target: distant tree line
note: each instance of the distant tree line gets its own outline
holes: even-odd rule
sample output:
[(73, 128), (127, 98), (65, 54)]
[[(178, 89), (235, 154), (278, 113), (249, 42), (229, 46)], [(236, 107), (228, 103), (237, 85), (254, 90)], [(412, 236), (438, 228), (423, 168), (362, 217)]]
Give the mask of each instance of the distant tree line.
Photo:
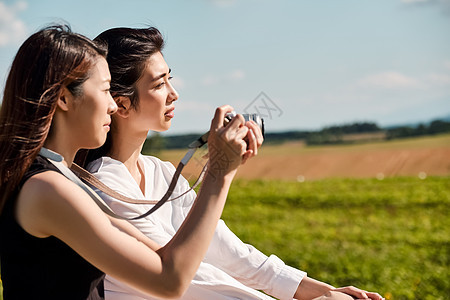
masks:
[[(450, 132), (450, 122), (442, 120), (435, 120), (427, 124), (420, 124), (417, 126), (401, 126), (393, 128), (384, 129), (379, 127), (376, 123), (370, 122), (359, 122), (348, 124), (326, 127), (318, 131), (290, 131), (274, 133), (265, 133), (265, 144), (279, 144), (287, 141), (298, 140), (304, 140), (307, 145), (341, 144), (353, 142), (346, 139), (346, 136), (352, 134), (358, 134), (384, 132), (387, 140), (410, 137)], [(201, 134), (189, 134), (181, 135), (163, 136), (158, 133), (153, 133), (144, 144), (143, 149), (143, 153), (157, 155), (162, 149), (185, 149), (193, 141), (198, 138)]]
[(309, 132), (305, 140), (308, 145), (331, 144), (339, 144), (345, 142), (344, 136), (350, 134), (379, 132), (383, 130), (377, 126), (377, 124), (369, 122), (356, 122), (356, 123), (337, 126), (326, 127), (319, 131), (315, 132)]
[(167, 139), (157, 132), (155, 132), (149, 137), (147, 137), (146, 141), (145, 141), (141, 152), (147, 155), (158, 155), (162, 150), (167, 149), (166, 145), (166, 141)]
[(199, 138), (202, 134), (191, 134), (179, 135), (163, 136), (157, 132), (153, 132), (150, 137), (148, 137), (143, 146), (142, 152), (147, 154), (154, 155), (158, 154), (161, 151), (165, 149), (178, 149), (187, 148), (190, 143)]
[(429, 125), (424, 124), (420, 124), (415, 127), (405, 126), (393, 128), (386, 131), (386, 139), (390, 140), (391, 139), (407, 137), (411, 137), (427, 135), (434, 135), (434, 134), (450, 132), (450, 122), (445, 121), (441, 120), (435, 120), (428, 124)]

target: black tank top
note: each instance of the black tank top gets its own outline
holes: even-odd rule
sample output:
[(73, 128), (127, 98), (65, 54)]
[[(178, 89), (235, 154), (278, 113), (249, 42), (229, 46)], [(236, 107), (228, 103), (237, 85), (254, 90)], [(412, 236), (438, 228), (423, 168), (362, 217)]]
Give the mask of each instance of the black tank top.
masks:
[(52, 236), (45, 238), (37, 238), (25, 232), (15, 219), (14, 209), (18, 192), (26, 181), (33, 175), (50, 170), (60, 172), (43, 157), (38, 156), (24, 176), (21, 183), (16, 192), (6, 203), (0, 218), (0, 257), (1, 279), (3, 283), (4, 300), (22, 299), (71, 300), (87, 299), (91, 300), (104, 299), (103, 280), (105, 274), (84, 259), (62, 241)]

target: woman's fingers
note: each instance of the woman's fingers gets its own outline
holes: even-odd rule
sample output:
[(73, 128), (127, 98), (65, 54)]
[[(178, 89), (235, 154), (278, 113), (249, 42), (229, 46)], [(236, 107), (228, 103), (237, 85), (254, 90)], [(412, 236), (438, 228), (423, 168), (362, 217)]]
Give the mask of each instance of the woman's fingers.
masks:
[(376, 300), (383, 300), (384, 298), (380, 295), (377, 293), (371, 292), (367, 292), (367, 291), (365, 292), (367, 296), (371, 299)]
[(357, 299), (364, 299), (381, 300), (385, 298), (381, 297), (378, 293), (368, 292), (352, 286), (347, 286), (349, 287), (343, 287), (334, 289), (334, 291), (336, 291), (344, 293), (354, 297)]
[(264, 138), (260, 126), (255, 122), (251, 120), (246, 123), (246, 126), (253, 130), (254, 135), (255, 135), (258, 148), (261, 146), (264, 140)]
[(252, 156), (256, 156), (258, 151), (258, 146), (257, 139), (253, 130), (254, 129), (249, 129), (248, 132), (247, 137), (248, 143), (247, 148), (248, 150), (252, 150)]
[(245, 120), (243, 116), (239, 114), (237, 114), (229, 123), (226, 127), (230, 129), (230, 131), (234, 131), (237, 132), (241, 129), (242, 129), (245, 122)]
[(216, 109), (214, 117), (211, 123), (211, 130), (216, 130), (223, 127), (224, 125), (225, 115), (233, 111), (233, 107), (232, 107), (229, 105), (225, 105), (221, 106)]
[(244, 153), (241, 164), (245, 164), (246, 161), (250, 158), (254, 156), (253, 150), (248, 150)]

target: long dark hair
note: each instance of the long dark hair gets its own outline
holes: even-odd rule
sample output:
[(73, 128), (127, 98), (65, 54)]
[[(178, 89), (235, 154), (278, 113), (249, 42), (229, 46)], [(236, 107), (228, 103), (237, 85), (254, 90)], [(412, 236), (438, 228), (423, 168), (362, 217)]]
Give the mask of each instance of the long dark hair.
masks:
[(63, 88), (67, 88), (74, 96), (80, 96), (82, 92), (82, 83), (88, 79), (90, 70), (99, 56), (106, 57), (106, 49), (80, 34), (73, 33), (68, 25), (55, 25), (43, 29), (30, 36), (19, 49), (14, 59), (6, 82), (0, 116), (0, 213), (4, 204), (18, 185), (24, 174), (34, 160), (49, 134), (57, 100)]
[[(111, 86), (110, 90), (113, 98), (121, 97), (129, 97), (131, 104), (132, 109), (139, 109), (139, 97), (136, 87), (136, 83), (141, 77), (145, 68), (149, 58), (154, 54), (158, 52), (162, 52), (164, 45), (164, 39), (159, 30), (153, 27), (139, 29), (131, 28), (114, 28), (104, 31), (93, 40), (104, 45), (108, 49), (107, 60), (111, 75)], [(97, 149), (88, 151), (88, 154), (80, 152), (76, 161), (83, 164), (105, 155), (109, 152), (112, 144), (112, 137), (111, 133), (115, 130), (113, 122), (105, 144), (101, 147)]]

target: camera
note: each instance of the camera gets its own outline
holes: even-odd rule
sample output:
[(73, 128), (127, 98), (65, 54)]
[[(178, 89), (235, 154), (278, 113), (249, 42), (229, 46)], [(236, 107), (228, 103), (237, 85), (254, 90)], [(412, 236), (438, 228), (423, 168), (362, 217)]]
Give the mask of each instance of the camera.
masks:
[[(265, 134), (264, 123), (264, 119), (262, 118), (257, 114), (242, 114), (246, 123), (248, 121), (254, 121), (260, 128), (263, 136), (263, 138)], [(230, 121), (237, 115), (235, 111), (228, 113), (225, 117), (225, 122), (226, 124)]]
[[(257, 114), (241, 114), (244, 118), (245, 122), (252, 120), (253, 121), (260, 127), (263, 137), (265, 137), (264, 120)], [(196, 148), (199, 148), (206, 144), (208, 140), (209, 135), (209, 131), (208, 131), (197, 139), (190, 143), (187, 147), (194, 151), (195, 151)], [(234, 112), (228, 113), (225, 117), (224, 122), (224, 126), (228, 124), (236, 115), (236, 112), (232, 111)], [(190, 158), (193, 154), (193, 152), (188, 152), (182, 160), (181, 162), (185, 164), (189, 161)]]

